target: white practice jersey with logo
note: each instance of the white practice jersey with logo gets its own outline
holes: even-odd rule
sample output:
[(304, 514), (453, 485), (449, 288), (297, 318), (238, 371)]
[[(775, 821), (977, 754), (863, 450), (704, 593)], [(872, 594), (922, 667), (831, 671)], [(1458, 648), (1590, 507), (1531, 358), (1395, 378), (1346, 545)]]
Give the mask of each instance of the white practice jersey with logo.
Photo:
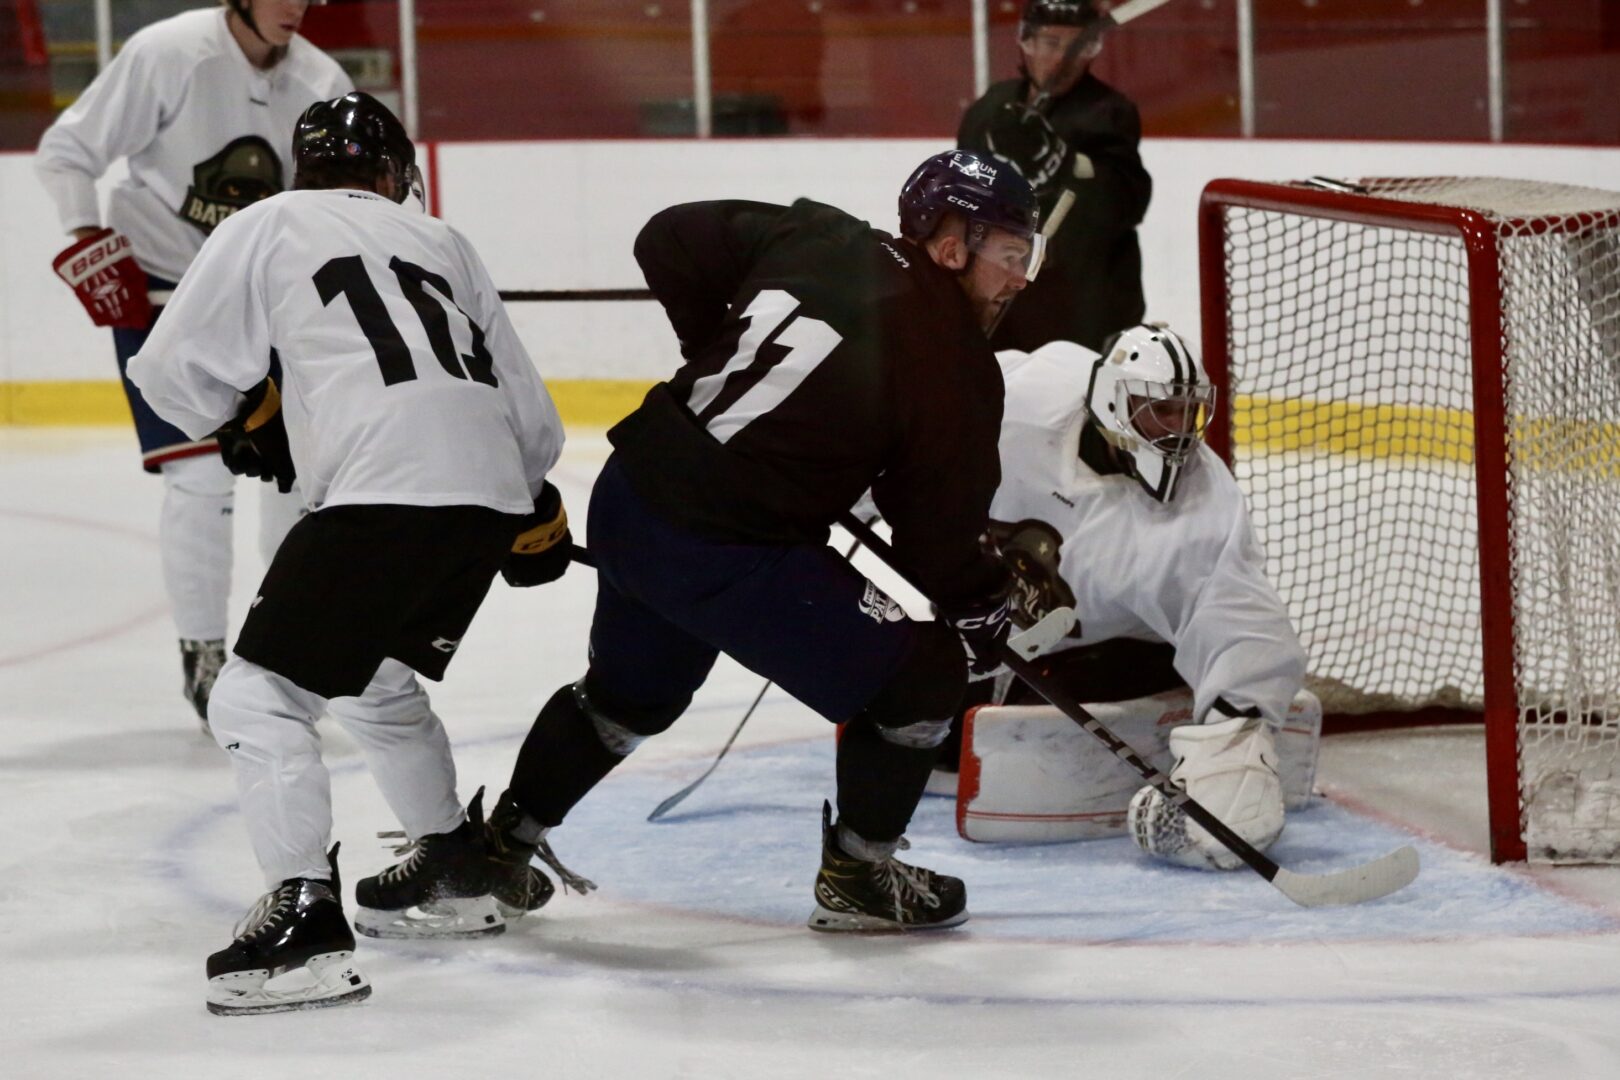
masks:
[(443, 221), (368, 192), (341, 189), (282, 193), (233, 215), (210, 236), (140, 353), (129, 362), (128, 373), (157, 413), (193, 437), (203, 437), (237, 414), (246, 392), (265, 378), (274, 353), (282, 368), (282, 406), (299, 484), (311, 509), (340, 504), (479, 505), (510, 513), (528, 513), (564, 438), (556, 409), (515, 332), (488, 272), (467, 240)]
[(1158, 503), (1128, 475), (1099, 475), (1080, 459), (1078, 450), (1086, 413), (1084, 400), (1095, 353), (1069, 342), (1054, 342), (1032, 353), (999, 353), (1007, 390), (1000, 446), (1002, 479), (990, 512), (997, 521), (1042, 520), (1061, 535), (1060, 574), (1073, 591), (1081, 637), (1065, 639), (1068, 647), (1122, 637), (1169, 642), (1176, 648), (1175, 669), (1195, 692), (1194, 716), (1201, 722), (1218, 696), (1240, 709), (1257, 707), (1268, 720), (1281, 724), (1304, 676), (1306, 658), (1285, 608), (1267, 576), (1241, 491), (1222, 460), (1202, 443), (1168, 504)]
[[(42, 136), (34, 168), (55, 201), (63, 230), (105, 224), (130, 238), (138, 264), (150, 274), (176, 282), (190, 264), (210, 230), (237, 208), (292, 185), (292, 138), (297, 119), (311, 103), (348, 94), (354, 86), (336, 62), (300, 36), (294, 36), (284, 58), (268, 71), (253, 67), (228, 31), (225, 8), (185, 11), (132, 34), (112, 62)], [(105, 221), (98, 207), (96, 182), (118, 158), (128, 158), (128, 175), (111, 190)]]

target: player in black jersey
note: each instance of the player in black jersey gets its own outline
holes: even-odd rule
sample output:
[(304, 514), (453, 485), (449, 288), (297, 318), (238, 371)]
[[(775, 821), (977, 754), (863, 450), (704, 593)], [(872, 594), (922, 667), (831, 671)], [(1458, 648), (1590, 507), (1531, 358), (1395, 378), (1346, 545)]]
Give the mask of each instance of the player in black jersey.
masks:
[[(968, 663), (985, 664), (1008, 628), (1005, 573), (978, 545), (999, 475), (997, 443), (1004, 387), (984, 330), (1038, 268), (1041, 246), (1034, 193), (1009, 162), (959, 150), (929, 158), (901, 190), (899, 238), (809, 199), (788, 207), (741, 201), (681, 204), (655, 215), (636, 239), (636, 257), (681, 342), (685, 365), (608, 434), (615, 450), (594, 486), (587, 527), (600, 578), (586, 675), (558, 691), (539, 713), (491, 821), (494, 844), (520, 872), (549, 829), (641, 741), (679, 718), (722, 650), (831, 720), (846, 723), (837, 758), (839, 822), (824, 821), (824, 853), (811, 927), (826, 930), (903, 929), (954, 925), (967, 918), (962, 882), (893, 859), (965, 684)], [(897, 556), (943, 606), (941, 622), (915, 622), (826, 543), (830, 525), (869, 489), (892, 530)]]

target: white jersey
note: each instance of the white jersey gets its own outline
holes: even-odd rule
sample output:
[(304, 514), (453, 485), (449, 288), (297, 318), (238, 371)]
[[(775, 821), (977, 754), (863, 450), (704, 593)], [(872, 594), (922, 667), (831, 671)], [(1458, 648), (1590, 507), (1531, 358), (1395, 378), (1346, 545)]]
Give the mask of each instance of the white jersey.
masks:
[(343, 504), (475, 505), (528, 514), (564, 438), (556, 409), (513, 328), (487, 271), (468, 241), (448, 224), (368, 192), (342, 189), (286, 192), (255, 204), (223, 222), (206, 242), (141, 351), (128, 364), (128, 373), (157, 414), (198, 439), (236, 415), (246, 392), (265, 378), (273, 356), (280, 358), (283, 412), (299, 484), (311, 509)]
[(1175, 668), (1195, 693), (1194, 715), (1201, 723), (1218, 697), (1241, 710), (1256, 706), (1269, 721), (1281, 724), (1302, 681), (1307, 660), (1286, 610), (1269, 581), (1240, 489), (1219, 456), (1201, 443), (1168, 505), (1156, 501), (1127, 475), (1099, 475), (1082, 461), (1077, 450), (1087, 414), (1084, 398), (1095, 353), (1069, 342), (1054, 342), (1032, 353), (1000, 352), (1007, 391), (1000, 447), (1003, 480), (990, 509), (994, 520), (1014, 523), (1033, 518), (1047, 523), (1061, 535), (1060, 573), (1075, 595), (1080, 637), (1065, 639), (1071, 647), (1121, 637), (1168, 642), (1175, 647)]
[(111, 191), (105, 224), (128, 237), (139, 266), (154, 276), (178, 282), (213, 227), (241, 206), (292, 186), (292, 138), (297, 119), (310, 104), (349, 93), (354, 86), (336, 62), (296, 34), (281, 61), (267, 71), (253, 67), (229, 31), (223, 7), (185, 12), (146, 27), (130, 37), (115, 59), (41, 137), (34, 168), (56, 203), (63, 230), (102, 224), (94, 182), (118, 159), (128, 157), (128, 175)]

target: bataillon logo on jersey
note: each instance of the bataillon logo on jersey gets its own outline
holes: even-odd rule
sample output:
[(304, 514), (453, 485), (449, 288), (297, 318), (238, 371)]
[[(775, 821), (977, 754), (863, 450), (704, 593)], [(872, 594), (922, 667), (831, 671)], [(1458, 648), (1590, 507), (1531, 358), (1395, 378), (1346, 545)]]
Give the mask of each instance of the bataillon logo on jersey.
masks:
[(233, 140), (214, 156), (194, 166), (193, 185), (188, 189), (179, 213), (181, 217), (207, 234), (236, 211), (284, 190), (282, 166), (278, 156), (266, 140), (258, 136), (245, 136)]

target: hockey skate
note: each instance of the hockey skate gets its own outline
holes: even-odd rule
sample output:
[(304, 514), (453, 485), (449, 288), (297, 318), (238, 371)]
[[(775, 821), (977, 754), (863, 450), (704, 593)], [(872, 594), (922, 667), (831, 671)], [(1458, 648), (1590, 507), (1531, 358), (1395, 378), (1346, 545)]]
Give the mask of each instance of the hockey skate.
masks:
[(237, 926), (235, 942), (207, 958), (207, 1009), (216, 1015), (233, 1016), (327, 1007), (358, 1002), (371, 995), (371, 985), (352, 963), (355, 940), (342, 911), (335, 844), (328, 858), (334, 874), (330, 880), (291, 878), (264, 896)]
[[(808, 924), (812, 930), (834, 932), (880, 932), (940, 929), (961, 924), (967, 920), (964, 883), (959, 879), (901, 862), (891, 856), (876, 862), (851, 857), (840, 847), (831, 818), (831, 806), (824, 803), (822, 864), (814, 888), (817, 903)], [(901, 850), (909, 846), (903, 838), (898, 842)]]
[[(484, 844), (485, 827), (481, 805), (482, 787), (467, 806), (467, 820), (450, 832), (428, 835), (397, 848), (395, 853), (408, 856), (405, 861), (357, 883), (355, 929), (368, 937), (404, 939), (481, 937), (503, 933), (506, 925), (491, 893), (491, 874)], [(384, 837), (403, 837), (401, 833), (383, 833)]]
[(222, 639), (212, 640), (179, 639), (184, 679), (184, 694), (197, 713), (204, 734), (211, 734), (207, 712), (211, 691), (226, 660), (225, 643)]
[(544, 906), (554, 895), (555, 887), (545, 873), (531, 864), (536, 856), (557, 874), (565, 889), (584, 894), (597, 888), (593, 882), (573, 873), (560, 863), (545, 837), (549, 829), (542, 828), (534, 842), (525, 841), (517, 833), (526, 816), (507, 791), (501, 796), (490, 818), (486, 834), (486, 846), (491, 869), (491, 889), (503, 916), (514, 919)]

